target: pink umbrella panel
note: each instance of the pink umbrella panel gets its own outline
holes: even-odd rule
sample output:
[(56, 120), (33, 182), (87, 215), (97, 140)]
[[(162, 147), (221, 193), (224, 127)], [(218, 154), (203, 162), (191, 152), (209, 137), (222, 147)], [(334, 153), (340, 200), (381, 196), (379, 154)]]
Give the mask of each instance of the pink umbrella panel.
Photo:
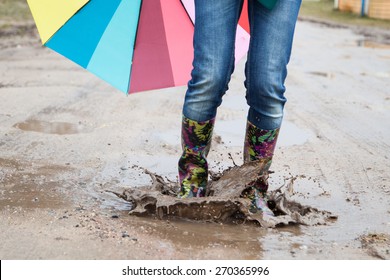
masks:
[(143, 0), (134, 52), (133, 63), (130, 84), (129, 93), (142, 91), (150, 89), (156, 89), (184, 85), (189, 81), (192, 68), (193, 52), (192, 40), (194, 31), (194, 27), (187, 13), (179, 0)]

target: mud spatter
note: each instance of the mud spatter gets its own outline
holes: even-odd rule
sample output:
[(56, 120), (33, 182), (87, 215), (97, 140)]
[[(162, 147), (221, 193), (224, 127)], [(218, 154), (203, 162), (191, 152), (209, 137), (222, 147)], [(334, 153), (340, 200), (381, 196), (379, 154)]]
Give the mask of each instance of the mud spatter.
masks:
[(258, 161), (253, 161), (240, 166), (231, 167), (220, 174), (213, 174), (207, 188), (206, 197), (178, 199), (177, 195), (179, 188), (176, 182), (169, 181), (158, 175), (145, 170), (152, 180), (152, 185), (127, 189), (120, 193), (108, 191), (129, 202), (133, 205), (133, 209), (128, 213), (139, 216), (154, 216), (160, 219), (178, 218), (192, 220), (225, 223), (251, 223), (268, 228), (281, 225), (298, 224), (311, 226), (316, 225), (324, 225), (338, 218), (332, 213), (301, 204), (290, 199), (293, 189), (294, 178), (290, 178), (288, 182), (276, 190), (269, 192), (270, 198), (274, 203), (274, 217), (264, 215), (260, 212), (254, 213), (249, 212), (251, 201), (243, 197), (245, 192), (260, 176), (268, 176), (263, 172), (265, 163)]

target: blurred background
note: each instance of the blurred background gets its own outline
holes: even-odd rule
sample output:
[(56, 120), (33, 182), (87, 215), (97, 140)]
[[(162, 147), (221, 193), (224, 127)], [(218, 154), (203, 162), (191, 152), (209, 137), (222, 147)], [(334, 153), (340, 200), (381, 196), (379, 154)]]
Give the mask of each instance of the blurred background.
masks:
[[(303, 0), (300, 15), (301, 19), (307, 19), (327, 21), (348, 25), (356, 25), (372, 27), (385, 28), (390, 29), (390, 1), (386, 0)], [(22, 35), (28, 33), (35, 32), (33, 21), (26, 0), (0, 0), (0, 36), (11, 35)]]
[(389, 28), (390, 26), (390, 1), (386, 0), (303, 0), (301, 11), (301, 15), (305, 17), (310, 17), (327, 20), (330, 20), (346, 24), (357, 24)]

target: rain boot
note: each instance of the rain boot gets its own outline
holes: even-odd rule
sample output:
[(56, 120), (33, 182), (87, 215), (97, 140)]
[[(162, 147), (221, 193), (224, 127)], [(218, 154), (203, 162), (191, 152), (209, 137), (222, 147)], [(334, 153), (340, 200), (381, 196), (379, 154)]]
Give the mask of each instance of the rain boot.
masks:
[(182, 145), (183, 153), (178, 163), (180, 187), (180, 192), (178, 198), (201, 197), (205, 196), (208, 177), (208, 166), (206, 158), (210, 148), (215, 118), (201, 123), (187, 118), (183, 116), (182, 123)]
[(270, 208), (271, 204), (268, 200), (267, 192), (268, 188), (268, 171), (271, 164), (280, 128), (269, 130), (260, 129), (248, 121), (247, 123), (244, 148), (244, 162), (247, 162), (257, 160), (261, 160), (266, 161), (266, 165), (257, 181), (253, 183), (253, 186), (250, 186), (245, 193), (244, 196), (252, 200), (250, 211), (254, 213), (260, 211), (269, 216), (274, 216), (274, 214)]

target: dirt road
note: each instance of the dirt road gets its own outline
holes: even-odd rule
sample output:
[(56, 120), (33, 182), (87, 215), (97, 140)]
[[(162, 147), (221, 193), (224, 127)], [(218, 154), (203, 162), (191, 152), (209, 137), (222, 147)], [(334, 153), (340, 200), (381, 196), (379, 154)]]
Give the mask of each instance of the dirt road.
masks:
[[(149, 179), (139, 167), (146, 168), (176, 181), (176, 165), (180, 150), (179, 128), (184, 87), (137, 94), (126, 97), (95, 77), (49, 50), (41, 47), (37, 37), (3, 37), (0, 53), (0, 259), (299, 259), (390, 259), (390, 46), (369, 39), (344, 28), (333, 28), (318, 24), (299, 21), (297, 28), (287, 87), (286, 115), (272, 169), (271, 189), (279, 186), (290, 175), (302, 175), (295, 183), (295, 200), (337, 214), (339, 219), (333, 224), (313, 227), (291, 226), (269, 230), (248, 225), (227, 225), (178, 221), (163, 221), (127, 216), (128, 205), (104, 190), (120, 191), (128, 186), (139, 186), (149, 183)], [(246, 110), (243, 83), (244, 61), (237, 67), (219, 112), (209, 162), (214, 171), (232, 165), (229, 152), (236, 163), (241, 164)]]

